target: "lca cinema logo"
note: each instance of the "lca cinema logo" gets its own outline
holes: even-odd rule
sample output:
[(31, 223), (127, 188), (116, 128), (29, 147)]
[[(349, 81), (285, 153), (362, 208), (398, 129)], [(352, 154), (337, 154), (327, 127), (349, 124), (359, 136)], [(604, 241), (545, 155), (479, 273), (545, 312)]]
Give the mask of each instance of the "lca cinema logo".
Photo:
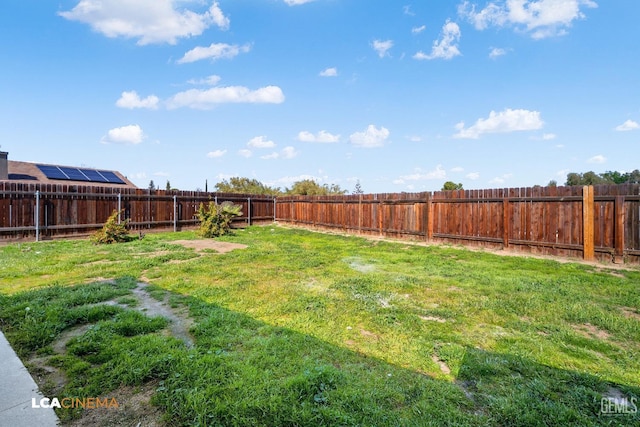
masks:
[(44, 397), (40, 399), (36, 398), (32, 398), (31, 407), (35, 409), (40, 409), (44, 408), (49, 409), (62, 408), (66, 409), (73, 408), (91, 409), (104, 408), (118, 408), (119, 404), (115, 398), (99, 398), (91, 397), (87, 398), (65, 397), (61, 399), (56, 397), (52, 398)]

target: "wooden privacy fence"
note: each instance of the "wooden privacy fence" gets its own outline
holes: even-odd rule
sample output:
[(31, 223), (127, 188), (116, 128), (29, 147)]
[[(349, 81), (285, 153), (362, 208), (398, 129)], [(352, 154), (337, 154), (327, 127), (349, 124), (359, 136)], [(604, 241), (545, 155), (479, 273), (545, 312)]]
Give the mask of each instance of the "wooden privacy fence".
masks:
[(122, 211), (120, 220), (129, 219), (131, 230), (164, 229), (178, 230), (184, 227), (191, 227), (198, 225), (197, 212), (200, 203), (231, 201), (242, 206), (243, 215), (234, 221), (249, 224), (258, 221), (273, 221), (275, 200), (271, 197), (250, 195), (196, 192), (188, 191), (170, 191), (73, 185), (29, 184), (0, 182), (0, 240), (33, 238), (37, 240), (61, 236), (88, 234), (102, 227), (114, 210)]
[(469, 190), (411, 193), (328, 196), (298, 196), (277, 198), (276, 221), (339, 230), (346, 232), (375, 234), (393, 237), (409, 237), (422, 240), (469, 244), (529, 251), (536, 253), (635, 263), (640, 262), (640, 185), (635, 184), (620, 185), (560, 187), (543, 187), (481, 190)]
[(236, 220), (245, 223), (272, 221), (340, 230), (346, 232), (418, 239), (428, 241), (470, 244), (529, 251), (537, 253), (636, 263), (640, 263), (640, 184), (573, 187), (544, 187), (361, 195), (272, 197), (251, 195), (86, 186), (0, 182), (0, 240), (32, 238), (40, 239), (72, 235), (86, 235), (101, 227), (113, 210), (123, 210), (121, 220), (129, 219), (132, 230), (159, 229), (177, 230), (198, 225), (196, 214), (200, 203), (229, 201), (242, 205), (243, 216)]

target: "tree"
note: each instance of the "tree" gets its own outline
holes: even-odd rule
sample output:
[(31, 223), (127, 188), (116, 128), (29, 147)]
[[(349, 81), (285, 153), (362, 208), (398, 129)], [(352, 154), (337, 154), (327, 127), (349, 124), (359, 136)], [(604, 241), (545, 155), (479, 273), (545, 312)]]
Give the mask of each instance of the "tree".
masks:
[(286, 194), (291, 195), (342, 195), (346, 193), (346, 190), (341, 189), (339, 185), (335, 184), (330, 185), (326, 184), (320, 185), (316, 181), (309, 179), (305, 179), (294, 183), (290, 189), (286, 189)]
[(119, 223), (118, 222), (118, 217), (121, 212), (114, 210), (107, 220), (102, 229), (94, 233), (91, 238), (92, 242), (96, 244), (109, 244), (125, 242), (132, 240), (132, 238), (129, 234), (127, 229), (129, 221), (128, 219)]
[(172, 188), (169, 180), (167, 180), (166, 185), (166, 191), (168, 191), (172, 190)]
[(640, 170), (637, 169), (631, 172), (608, 171), (598, 174), (592, 171), (590, 171), (583, 173), (578, 173), (572, 172), (567, 174), (566, 185), (587, 185), (610, 184), (640, 183)]
[(550, 180), (548, 184), (547, 185), (547, 186), (552, 187), (557, 187), (557, 181), (555, 180)]
[(204, 237), (208, 238), (221, 236), (227, 234), (230, 230), (232, 221), (234, 217), (242, 215), (242, 206), (231, 203), (233, 202), (225, 201), (220, 204), (209, 202), (208, 207), (201, 203), (198, 210), (198, 217), (200, 221), (200, 234)]
[(281, 194), (280, 188), (273, 188), (266, 185), (255, 179), (244, 178), (240, 177), (233, 177), (228, 180), (224, 180), (216, 184), (215, 187), (217, 192), (228, 193), (236, 193), (260, 195), (277, 195)]
[(156, 186), (153, 180), (150, 180), (150, 182), (148, 186), (148, 189), (151, 190), (151, 191), (156, 189)]
[(463, 184), (461, 183), (457, 183), (457, 184), (451, 181), (446, 181), (448, 182), (445, 182), (442, 188), (443, 191), (454, 190), (462, 190), (463, 188)]
[(353, 193), (353, 194), (358, 195), (363, 194), (364, 192), (362, 189), (359, 179), (356, 183)]

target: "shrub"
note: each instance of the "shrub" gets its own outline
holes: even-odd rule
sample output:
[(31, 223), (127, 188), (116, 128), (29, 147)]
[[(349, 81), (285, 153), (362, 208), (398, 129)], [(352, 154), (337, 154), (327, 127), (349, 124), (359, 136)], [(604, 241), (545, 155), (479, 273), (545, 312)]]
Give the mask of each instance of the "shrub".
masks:
[(229, 232), (232, 220), (234, 217), (242, 215), (241, 205), (236, 205), (231, 202), (226, 201), (219, 204), (210, 201), (207, 207), (201, 203), (198, 210), (198, 217), (200, 221), (200, 234), (204, 237), (210, 238), (224, 235)]
[(129, 220), (128, 219), (118, 224), (118, 216), (119, 212), (115, 209), (107, 220), (102, 229), (93, 234), (92, 241), (97, 244), (110, 244), (130, 241), (132, 238), (129, 234), (127, 228)]

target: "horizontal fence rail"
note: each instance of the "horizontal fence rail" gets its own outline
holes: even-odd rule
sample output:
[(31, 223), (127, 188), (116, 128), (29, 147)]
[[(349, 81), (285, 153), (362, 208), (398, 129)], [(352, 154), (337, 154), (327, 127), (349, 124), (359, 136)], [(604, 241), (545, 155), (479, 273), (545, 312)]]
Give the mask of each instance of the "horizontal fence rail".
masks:
[(354, 233), (518, 250), (536, 253), (620, 262), (640, 263), (640, 184), (558, 187), (544, 187), (331, 196), (293, 196), (277, 197), (236, 194), (64, 185), (0, 182), (0, 240), (23, 239), (40, 239), (89, 234), (100, 228), (114, 210), (122, 211), (121, 220), (128, 219), (132, 230), (177, 230), (198, 225), (197, 210), (201, 203), (229, 201), (242, 206), (243, 216), (236, 219), (236, 225), (270, 221)]
[(201, 203), (229, 201), (242, 206), (242, 216), (233, 219), (236, 225), (244, 223), (249, 225), (254, 222), (273, 221), (275, 205), (273, 197), (238, 194), (210, 193), (190, 191), (176, 191), (128, 189), (74, 185), (28, 184), (0, 182), (0, 240), (34, 238), (38, 240), (56, 237), (90, 234), (102, 227), (114, 210), (121, 212), (119, 220), (128, 220), (130, 229), (136, 231), (159, 229), (177, 230), (198, 225), (197, 212)]
[(640, 263), (640, 184), (625, 184), (621, 185), (516, 188), (504, 189), (441, 191), (437, 192), (325, 196), (301, 196), (281, 197), (277, 199), (276, 220), (285, 223), (339, 230), (345, 232), (417, 239), (428, 241), (473, 245), (510, 249), (553, 255), (579, 257), (589, 260), (599, 259), (606, 261)]

